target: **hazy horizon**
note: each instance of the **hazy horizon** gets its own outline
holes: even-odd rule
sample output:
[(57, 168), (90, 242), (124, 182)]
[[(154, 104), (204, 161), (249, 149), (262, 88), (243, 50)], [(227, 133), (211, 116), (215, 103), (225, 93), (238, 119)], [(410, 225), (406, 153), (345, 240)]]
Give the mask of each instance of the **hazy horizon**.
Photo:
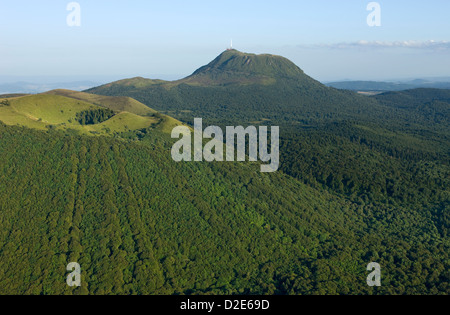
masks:
[(344, 3), (324, 0), (313, 1), (262, 1), (255, 5), (253, 1), (228, 1), (226, 6), (202, 0), (194, 0), (187, 5), (184, 1), (175, 0), (162, 2), (144, 1), (123, 2), (119, 1), (78, 1), (80, 26), (70, 26), (67, 20), (74, 11), (67, 10), (68, 1), (31, 1), (20, 0), (12, 2), (0, 2), (0, 12), (4, 13), (0, 25), (2, 37), (0, 44), (0, 74), (4, 77), (81, 77), (87, 81), (91, 77), (99, 77), (120, 79), (139, 76), (149, 78), (178, 79), (186, 76), (213, 59), (229, 46), (232, 38), (235, 48), (243, 52), (277, 54), (290, 59), (312, 77), (323, 82), (345, 80), (372, 80), (383, 81), (409, 78), (450, 77), (450, 40), (448, 32), (450, 25), (447, 14), (450, 10), (450, 1), (436, 0), (426, 2), (401, 0), (393, 2), (377, 1), (381, 8), (381, 26), (370, 27), (367, 22), (369, 1), (349, 0)]
[[(46, 84), (68, 83), (83, 82), (91, 82), (99, 84), (104, 84), (124, 79), (128, 79), (136, 77), (142, 77), (148, 79), (156, 79), (168, 81), (174, 81), (182, 79), (192, 74), (193, 73), (187, 74), (156, 74), (144, 75), (140, 74), (96, 75), (81, 75), (69, 76), (65, 75), (43, 76), (38, 75), (32, 76), (14, 76), (0, 75), (0, 85), (21, 83)], [(429, 76), (397, 77), (370, 79), (359, 77), (340, 77), (333, 79), (327, 79), (321, 80), (320, 78), (314, 77), (313, 78), (323, 83), (353, 81), (367, 81), (390, 82), (404, 82), (416, 80), (428, 80), (437, 82), (441, 80), (446, 82), (450, 80), (450, 71), (448, 76)]]

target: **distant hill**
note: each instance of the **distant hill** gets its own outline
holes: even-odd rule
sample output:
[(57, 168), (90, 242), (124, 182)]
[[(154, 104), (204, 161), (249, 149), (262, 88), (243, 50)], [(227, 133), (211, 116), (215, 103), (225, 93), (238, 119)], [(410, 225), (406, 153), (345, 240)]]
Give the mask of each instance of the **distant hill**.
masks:
[(375, 99), (381, 104), (397, 110), (399, 109), (408, 112), (411, 117), (411, 122), (417, 120), (419, 116), (423, 124), (422, 128), (435, 124), (437, 124), (448, 132), (449, 132), (450, 120), (450, 90), (438, 89), (416, 89), (403, 91), (387, 92), (372, 97)]
[(29, 94), (23, 93), (14, 93), (12, 94), (2, 94), (0, 95), (0, 99), (11, 98), (25, 96)]
[(55, 89), (67, 89), (81, 91), (100, 84), (98, 82), (88, 81), (75, 81), (73, 82), (60, 82), (50, 83), (28, 82), (20, 82), (8, 83), (0, 84), (0, 94), (9, 94), (20, 93), (33, 94), (40, 93)]
[(419, 79), (417, 80), (401, 82), (388, 82), (366, 81), (347, 81), (326, 83), (326, 85), (334, 88), (347, 90), (367, 92), (368, 91), (382, 92), (385, 91), (398, 91), (419, 88), (431, 88), (446, 89), (450, 89), (450, 82), (441, 82), (422, 80)]
[(138, 78), (119, 81), (87, 90), (88, 93), (111, 96), (129, 96), (157, 110), (189, 123), (195, 117), (206, 117), (210, 122), (233, 123), (251, 123), (265, 122), (307, 125), (326, 119), (348, 119), (369, 114), (381, 116), (383, 109), (375, 101), (348, 91), (343, 91), (328, 87), (306, 75), (300, 68), (287, 59), (278, 56), (246, 54), (235, 50), (228, 50), (219, 55), (215, 60), (197, 70), (190, 76), (181, 80), (169, 82)]
[[(410, 90), (386, 92), (373, 97), (377, 99), (377, 100), (385, 102), (389, 102), (391, 106), (400, 107), (410, 108), (412, 109), (418, 106), (435, 101), (450, 102), (450, 90), (442, 89), (437, 89), (419, 88)], [(404, 100), (404, 103), (399, 103)]]

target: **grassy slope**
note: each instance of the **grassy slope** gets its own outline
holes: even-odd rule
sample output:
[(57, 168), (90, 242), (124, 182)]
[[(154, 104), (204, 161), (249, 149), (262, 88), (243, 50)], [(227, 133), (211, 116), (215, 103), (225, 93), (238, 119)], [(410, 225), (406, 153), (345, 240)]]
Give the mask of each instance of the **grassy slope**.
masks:
[[(66, 130), (68, 129), (75, 130), (83, 134), (106, 134), (114, 132), (123, 132), (129, 130), (137, 130), (147, 128), (153, 125), (164, 132), (170, 133), (174, 126), (181, 125), (181, 123), (173, 118), (160, 114), (135, 100), (127, 97), (107, 97), (66, 90), (56, 90), (44, 94), (19, 97), (9, 99), (11, 106), (0, 106), (0, 120), (9, 125), (18, 125), (41, 130), (45, 130), (50, 126), (56, 129)], [(82, 111), (100, 107), (106, 107), (118, 112), (114, 117), (100, 124), (84, 126), (80, 125), (76, 120), (76, 114)]]
[[(64, 123), (73, 127), (80, 124), (75, 122), (76, 114), (79, 112), (97, 107), (88, 103), (71, 99), (61, 96), (39, 95), (33, 95), (10, 99), (11, 106), (0, 107), (0, 118), (5, 124), (12, 125), (18, 124), (26, 127), (45, 130), (47, 125), (58, 125)], [(69, 123), (69, 119), (74, 122)]]
[(152, 115), (156, 113), (156, 111), (137, 101), (131, 98), (127, 97), (112, 97), (96, 95), (87, 93), (68, 90), (53, 90), (44, 94), (58, 95), (80, 100), (111, 109), (117, 111), (124, 111), (132, 113), (141, 116)]

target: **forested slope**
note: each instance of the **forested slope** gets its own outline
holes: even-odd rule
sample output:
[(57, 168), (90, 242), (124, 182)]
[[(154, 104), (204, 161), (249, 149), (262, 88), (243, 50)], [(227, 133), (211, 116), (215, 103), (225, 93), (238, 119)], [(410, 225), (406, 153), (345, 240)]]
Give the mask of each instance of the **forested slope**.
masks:
[[(149, 130), (140, 141), (104, 137), (70, 136), (62, 131), (39, 131), (0, 124), (0, 266), (0, 294), (60, 294), (109, 294), (240, 293), (269, 294), (276, 293), (319, 294), (448, 293), (449, 273), (448, 238), (441, 234), (428, 213), (399, 205), (369, 204), (345, 199), (319, 188), (311, 188), (281, 173), (261, 174), (257, 165), (228, 163), (174, 163), (170, 156), (171, 140), (161, 132)], [(367, 287), (365, 267), (374, 260), (383, 265), (383, 287), (374, 289)], [(70, 289), (65, 282), (67, 263), (78, 261), (82, 267), (82, 288)]]

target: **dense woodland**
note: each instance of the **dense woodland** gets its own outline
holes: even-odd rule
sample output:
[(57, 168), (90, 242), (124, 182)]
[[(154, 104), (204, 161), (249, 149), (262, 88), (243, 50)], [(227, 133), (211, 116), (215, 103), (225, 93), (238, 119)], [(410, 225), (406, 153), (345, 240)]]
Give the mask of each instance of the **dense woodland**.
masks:
[[(379, 134), (380, 130), (375, 127), (371, 128), (340, 123), (326, 126), (316, 129), (285, 135), (281, 144), (282, 166), (284, 172), (314, 187), (326, 187), (338, 193), (349, 197), (353, 200), (382, 201), (409, 204), (421, 203), (425, 204), (448, 201), (448, 188), (450, 187), (449, 146), (441, 141), (436, 140), (430, 143), (422, 142), (410, 135), (392, 132), (389, 136)], [(386, 143), (386, 139), (391, 140), (390, 144)]]
[[(0, 181), (0, 201), (0, 271), (0, 293), (53, 294), (355, 294), (428, 294), (449, 293), (449, 255), (448, 218), (440, 215), (449, 211), (448, 199), (416, 206), (372, 200), (345, 198), (320, 187), (313, 188), (280, 172), (262, 175), (255, 163), (174, 163), (170, 157), (171, 138), (150, 130), (138, 141), (129, 133), (130, 139), (68, 135), (59, 131), (46, 132), (0, 125)], [(366, 284), (366, 265), (375, 260), (383, 266), (383, 287), (370, 289)], [(74, 289), (68, 287), (65, 282), (67, 264), (73, 261), (81, 263), (83, 287)]]
[(93, 109), (84, 111), (77, 113), (76, 118), (77, 121), (82, 125), (92, 125), (96, 124), (101, 123), (109, 119), (115, 115), (115, 112), (109, 109), (105, 108), (101, 108), (99, 109)]

